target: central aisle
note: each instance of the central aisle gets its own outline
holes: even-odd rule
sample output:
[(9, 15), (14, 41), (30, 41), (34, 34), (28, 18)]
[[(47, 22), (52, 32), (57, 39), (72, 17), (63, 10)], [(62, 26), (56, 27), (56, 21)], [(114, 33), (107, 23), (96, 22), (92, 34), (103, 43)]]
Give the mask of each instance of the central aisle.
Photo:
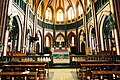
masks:
[(76, 69), (75, 68), (73, 69), (52, 69), (48, 70), (50, 71), (49, 75), (49, 79), (46, 80), (78, 80), (77, 77), (76, 73)]

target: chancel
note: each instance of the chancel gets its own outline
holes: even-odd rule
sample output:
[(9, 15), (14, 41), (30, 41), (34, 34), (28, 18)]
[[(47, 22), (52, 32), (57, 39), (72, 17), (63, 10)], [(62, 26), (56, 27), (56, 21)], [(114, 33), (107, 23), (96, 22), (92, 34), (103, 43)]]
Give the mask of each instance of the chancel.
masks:
[(120, 5), (120, 0), (1, 0), (0, 3), (0, 80), (119, 80), (120, 78)]

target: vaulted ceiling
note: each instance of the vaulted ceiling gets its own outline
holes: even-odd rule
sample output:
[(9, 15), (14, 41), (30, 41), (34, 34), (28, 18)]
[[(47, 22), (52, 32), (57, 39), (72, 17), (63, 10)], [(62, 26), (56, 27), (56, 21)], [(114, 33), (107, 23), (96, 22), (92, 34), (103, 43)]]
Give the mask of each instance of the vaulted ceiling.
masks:
[(70, 7), (72, 7), (72, 8), (74, 12), (74, 17), (75, 15), (74, 19), (78, 17), (78, 8), (77, 8), (79, 4), (83, 10), (83, 13), (87, 11), (87, 7), (90, 5), (90, 1), (95, 1), (93, 0), (27, 0), (28, 2), (31, 1), (33, 2), (33, 9), (34, 13), (38, 13), (37, 12), (39, 5), (43, 4), (42, 5), (42, 16), (41, 16), (44, 21), (45, 19), (46, 14), (45, 16), (46, 10), (49, 6), (50, 7), (52, 11), (53, 14), (52, 17), (53, 15), (52, 20), (54, 23), (56, 20), (56, 14), (58, 10), (58, 9), (62, 9), (62, 10), (64, 14), (64, 19), (65, 23), (67, 20), (67, 14), (68, 16), (67, 12)]
[(49, 6), (53, 8), (54, 12), (55, 11), (59, 8), (62, 8), (65, 12), (71, 5), (71, 8), (72, 6), (75, 12), (76, 8), (76, 7), (78, 3), (80, 3), (82, 8), (83, 8), (84, 12), (86, 9), (86, 8), (88, 1), (93, 1), (91, 0), (33, 0), (34, 6), (34, 11), (36, 12), (39, 5), (39, 4), (43, 3), (44, 5), (44, 9), (45, 9)]

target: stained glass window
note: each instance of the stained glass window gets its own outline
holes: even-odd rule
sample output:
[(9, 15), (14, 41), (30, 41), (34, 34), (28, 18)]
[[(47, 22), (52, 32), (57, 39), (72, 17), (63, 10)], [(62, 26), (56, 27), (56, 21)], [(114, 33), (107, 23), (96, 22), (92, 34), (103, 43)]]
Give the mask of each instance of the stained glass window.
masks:
[(39, 5), (37, 12), (38, 16), (42, 16), (42, 5)]
[(64, 17), (63, 12), (60, 8), (57, 12), (57, 21), (63, 21), (63, 17), (64, 19), (63, 15)]
[(51, 8), (48, 7), (46, 11), (46, 13), (45, 18), (49, 20), (52, 20), (52, 12)]
[(74, 46), (74, 37), (72, 37), (72, 46)]
[(74, 12), (72, 7), (71, 6), (68, 10), (68, 20), (74, 19)]
[(81, 16), (79, 15), (83, 14), (83, 10), (81, 6), (79, 4), (78, 6), (78, 15)]
[(33, 0), (29, 0), (29, 2), (28, 2), (31, 9), (33, 9)]

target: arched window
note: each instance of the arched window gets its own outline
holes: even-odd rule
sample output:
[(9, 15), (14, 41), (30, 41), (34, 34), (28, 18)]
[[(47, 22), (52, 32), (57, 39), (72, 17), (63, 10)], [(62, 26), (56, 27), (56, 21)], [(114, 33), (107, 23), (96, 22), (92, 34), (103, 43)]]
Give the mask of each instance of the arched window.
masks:
[(29, 2), (28, 2), (31, 9), (33, 9), (33, 0), (29, 0)]
[(81, 6), (79, 4), (78, 6), (78, 15), (79, 17), (82, 13), (83, 15), (83, 10)]
[(48, 7), (46, 11), (46, 13), (45, 18), (49, 20), (52, 20), (52, 12), (51, 8)]
[(72, 7), (71, 6), (68, 10), (68, 20), (74, 19), (74, 12)]
[(74, 46), (74, 37), (72, 35), (72, 46)]
[(47, 35), (46, 40), (46, 47), (49, 47), (49, 37)]
[(57, 12), (57, 21), (63, 21), (64, 15), (63, 17), (63, 12), (60, 8)]
[(39, 5), (38, 8), (37, 12), (38, 16), (38, 17), (42, 16), (42, 5)]

